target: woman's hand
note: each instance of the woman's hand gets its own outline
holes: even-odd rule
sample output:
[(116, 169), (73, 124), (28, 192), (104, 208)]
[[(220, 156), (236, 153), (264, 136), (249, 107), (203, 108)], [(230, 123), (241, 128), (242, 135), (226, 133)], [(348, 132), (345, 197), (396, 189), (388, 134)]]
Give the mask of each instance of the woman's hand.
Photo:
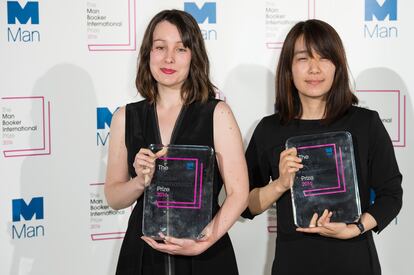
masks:
[(277, 183), (282, 192), (284, 192), (291, 188), (293, 184), (295, 174), (299, 169), (303, 168), (303, 164), (301, 164), (302, 160), (301, 158), (297, 157), (297, 152), (296, 148), (290, 148), (281, 152), (280, 156), (279, 167), (279, 178), (277, 179)]
[(299, 169), (303, 168), (302, 160), (297, 156), (297, 152), (296, 148), (292, 148), (284, 150), (280, 153), (279, 168), (279, 178), (262, 187), (256, 188), (250, 191), (249, 200), (249, 209), (252, 214), (256, 215), (261, 213), (268, 209), (271, 205), (281, 197), (286, 191), (290, 189), (293, 184), (294, 180), (295, 174)]
[(139, 181), (141, 183), (146, 187), (150, 184), (155, 170), (155, 160), (160, 157), (164, 156), (167, 152), (167, 148), (166, 147), (154, 154), (151, 150), (145, 148), (141, 148), (139, 152), (136, 154), (135, 159), (133, 165)]
[(209, 240), (211, 239), (209, 234), (203, 233), (200, 239), (194, 240), (190, 239), (176, 238), (168, 236), (164, 236), (161, 232), (159, 236), (163, 239), (163, 243), (160, 243), (149, 237), (142, 236), (141, 239), (143, 240), (150, 246), (154, 249), (167, 254), (176, 255), (193, 256), (198, 255), (204, 252), (207, 248), (211, 246), (211, 242)]
[(314, 214), (311, 220), (308, 228), (297, 228), (296, 231), (305, 233), (309, 233), (318, 234), (322, 236), (340, 239), (349, 239), (358, 236), (360, 232), (356, 225), (343, 223), (330, 222), (330, 218), (332, 217), (332, 212), (325, 210), (319, 219), (317, 213)]

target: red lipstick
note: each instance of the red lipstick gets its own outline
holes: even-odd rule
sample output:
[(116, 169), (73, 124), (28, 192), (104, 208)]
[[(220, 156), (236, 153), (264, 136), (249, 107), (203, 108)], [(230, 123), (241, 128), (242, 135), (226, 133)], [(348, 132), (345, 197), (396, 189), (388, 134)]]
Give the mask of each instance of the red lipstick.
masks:
[(161, 68), (161, 71), (165, 74), (172, 74), (176, 72), (176, 70), (165, 68)]

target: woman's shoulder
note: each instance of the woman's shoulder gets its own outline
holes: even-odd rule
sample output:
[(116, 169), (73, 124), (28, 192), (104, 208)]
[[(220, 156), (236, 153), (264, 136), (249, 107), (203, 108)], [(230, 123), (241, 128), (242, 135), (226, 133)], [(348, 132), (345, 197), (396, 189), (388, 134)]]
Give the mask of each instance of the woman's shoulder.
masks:
[(278, 113), (274, 113), (276, 114), (269, 115), (262, 118), (259, 122), (256, 128), (256, 131), (260, 131), (277, 130), (281, 125), (280, 115)]
[(371, 123), (373, 120), (377, 120), (380, 119), (379, 116), (378, 112), (374, 110), (359, 106), (353, 106), (349, 108), (348, 114), (353, 117), (354, 120), (358, 121), (359, 124), (363, 124), (363, 122)]
[(144, 99), (139, 101), (128, 103), (125, 107), (126, 116), (129, 117), (140, 117), (145, 115), (149, 109), (151, 105), (151, 103), (146, 99)]
[(224, 101), (218, 100), (214, 100), (216, 101), (211, 101), (213, 105), (212, 107), (214, 124), (228, 124), (234, 126), (233, 124), (237, 124), (236, 119), (230, 106)]
[(350, 112), (356, 115), (365, 117), (369, 117), (374, 115), (377, 114), (377, 111), (369, 109), (365, 107), (359, 106), (351, 106), (350, 108)]
[(134, 102), (129, 103), (125, 106), (127, 110), (132, 109), (142, 108), (143, 107), (149, 105), (149, 103), (147, 99), (144, 99)]
[(200, 107), (211, 108), (214, 110), (220, 105), (224, 105), (228, 107), (229, 108), (227, 103), (223, 100), (212, 97), (209, 97), (205, 102), (201, 101), (196, 101), (195, 104), (196, 105)]
[(254, 139), (257, 144), (265, 145), (272, 144), (278, 140), (279, 138), (278, 137), (281, 132), (281, 127), (280, 118), (279, 114), (275, 114), (269, 115), (262, 118), (257, 124), (254, 130), (252, 137), (252, 139)]
[(194, 110), (198, 110), (199, 113), (209, 114), (217, 118), (221, 117), (221, 114), (232, 114), (232, 111), (230, 106), (226, 102), (226, 101), (212, 97), (209, 97), (206, 102), (198, 101), (191, 104), (190, 103), (190, 107)]

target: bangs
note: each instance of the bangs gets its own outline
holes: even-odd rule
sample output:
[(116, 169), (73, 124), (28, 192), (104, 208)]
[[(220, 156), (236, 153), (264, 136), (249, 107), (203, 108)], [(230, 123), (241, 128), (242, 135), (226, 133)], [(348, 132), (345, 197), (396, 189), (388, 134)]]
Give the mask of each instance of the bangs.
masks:
[(190, 48), (193, 43), (190, 32), (189, 28), (190, 28), (188, 23), (183, 20), (183, 18), (174, 14), (169, 14), (169, 16), (166, 16), (165, 20), (172, 24), (176, 26), (180, 35), (182, 43), (183, 43), (184, 47), (192, 49)]
[(335, 52), (335, 48), (332, 42), (328, 35), (326, 35), (326, 30), (314, 28), (315, 29), (305, 30), (303, 34), (303, 38), (307, 53), (310, 57), (314, 57), (312, 52), (315, 52), (323, 58), (330, 59), (334, 64), (337, 57)]

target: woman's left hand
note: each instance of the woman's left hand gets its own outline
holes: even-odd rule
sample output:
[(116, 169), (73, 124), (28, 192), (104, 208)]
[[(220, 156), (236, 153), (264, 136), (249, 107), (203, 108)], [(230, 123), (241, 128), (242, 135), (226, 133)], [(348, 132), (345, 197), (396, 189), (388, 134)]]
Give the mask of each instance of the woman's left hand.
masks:
[(311, 220), (308, 228), (297, 228), (296, 231), (307, 233), (311, 233), (318, 234), (322, 236), (340, 239), (349, 239), (358, 236), (360, 232), (356, 225), (343, 223), (331, 222), (329, 221), (332, 216), (332, 212), (325, 210), (319, 219), (316, 213), (313, 216)]
[(160, 235), (164, 242), (160, 243), (149, 237), (142, 236), (141, 238), (150, 246), (154, 249), (168, 254), (175, 255), (193, 256), (198, 255), (204, 252), (207, 248), (211, 246), (211, 244), (209, 240), (209, 236), (204, 236), (200, 239), (196, 240), (191, 239), (173, 238), (175, 237), (165, 236), (160, 233)]

